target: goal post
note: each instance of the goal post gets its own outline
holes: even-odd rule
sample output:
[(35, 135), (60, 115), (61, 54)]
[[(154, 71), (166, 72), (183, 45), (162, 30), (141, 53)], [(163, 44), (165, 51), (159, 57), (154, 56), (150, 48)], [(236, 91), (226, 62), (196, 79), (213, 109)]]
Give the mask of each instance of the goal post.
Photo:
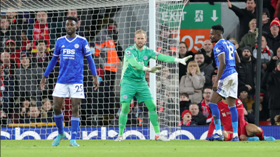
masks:
[[(44, 39), (47, 56), (52, 54), (52, 50), (56, 39), (66, 34), (64, 20), (68, 16), (77, 16), (79, 28), (76, 33), (85, 37), (89, 42), (100, 80), (100, 87), (98, 91), (94, 91), (92, 77), (85, 58), (84, 75), (84, 88), (86, 98), (82, 100), (80, 109), (81, 123), (78, 139), (113, 139), (117, 137), (118, 129), (118, 117), (120, 110), (120, 79), (122, 68), (123, 51), (129, 46), (134, 44), (134, 32), (139, 29), (147, 31), (148, 39), (147, 46), (162, 54), (178, 57), (178, 53), (181, 19), (186, 1), (178, 0), (94, 0), (90, 1), (84, 0), (54, 0), (43, 0), (39, 1), (31, 0), (10, 0), (1, 2), (1, 17), (6, 16), (9, 24), (5, 29), (12, 32), (1, 37), (1, 53), (12, 50), (7, 48), (10, 43), (6, 43), (10, 39), (16, 43), (18, 56), (10, 56), (10, 66), (2, 67), (5, 90), (1, 90), (3, 97), (1, 112), (7, 116), (1, 119), (2, 123), (1, 139), (53, 139), (58, 134), (53, 118), (53, 106), (49, 107), (49, 101), (52, 105), (52, 93), (58, 74), (59, 66), (55, 67), (48, 80), (47, 90), (42, 91), (38, 88), (42, 73), (46, 68), (48, 61), (46, 56), (35, 53), (41, 48), (35, 40)], [(150, 60), (149, 66), (162, 65), (162, 72), (158, 74), (150, 74), (146, 77), (156, 104), (162, 134), (173, 139), (180, 139), (179, 133), (175, 131), (180, 130), (177, 125), (181, 119), (179, 101), (179, 89), (178, 66), (174, 63), (163, 63), (159, 61)], [(128, 139), (154, 139), (154, 131), (148, 117), (148, 111), (144, 104), (135, 99), (131, 104), (127, 126), (123, 135)], [(105, 48), (98, 52), (98, 40), (102, 39), (97, 37), (113, 40), (119, 59), (119, 67), (114, 78), (104, 67), (108, 62)], [(70, 136), (71, 101), (69, 98), (65, 98), (63, 110), (65, 131)], [(27, 52), (29, 56), (32, 74), (22, 71), (21, 55)], [(47, 17), (46, 25), (42, 27), (36, 23), (37, 18), (43, 18), (37, 12), (45, 12)], [(40, 33), (33, 33), (36, 28)], [(1, 26), (1, 31), (5, 28)], [(113, 79), (108, 81), (108, 77)]]

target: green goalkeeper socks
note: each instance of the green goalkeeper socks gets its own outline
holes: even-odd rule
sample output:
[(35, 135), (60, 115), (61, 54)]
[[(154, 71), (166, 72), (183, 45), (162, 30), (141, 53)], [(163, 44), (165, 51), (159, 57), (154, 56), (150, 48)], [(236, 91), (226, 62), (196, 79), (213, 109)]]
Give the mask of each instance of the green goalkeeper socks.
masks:
[(144, 102), (147, 107), (149, 111), (149, 117), (152, 124), (154, 128), (156, 134), (161, 132), (160, 131), (158, 120), (158, 116), (156, 111), (156, 107), (154, 101), (151, 99), (152, 100), (148, 100)]
[(121, 112), (119, 118), (119, 135), (123, 135), (124, 130), (127, 122), (127, 116), (129, 111), (130, 103), (122, 103)]

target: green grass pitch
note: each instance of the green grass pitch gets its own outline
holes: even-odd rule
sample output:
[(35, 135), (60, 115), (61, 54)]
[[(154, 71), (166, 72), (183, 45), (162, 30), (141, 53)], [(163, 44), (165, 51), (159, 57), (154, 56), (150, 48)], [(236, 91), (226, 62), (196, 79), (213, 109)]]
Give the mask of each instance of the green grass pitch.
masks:
[(244, 156), (249, 157), (280, 157), (280, 140), (272, 142), (263, 141), (251, 142), (221, 142), (217, 141), (213, 142), (196, 140), (175, 140), (168, 142), (162, 142), (147, 140), (128, 140), (120, 142), (117, 142), (109, 140), (104, 141), (98, 140), (78, 140), (77, 142), (81, 146), (78, 148), (69, 147), (69, 140), (65, 140), (61, 141), (60, 145), (56, 147), (51, 146), (52, 141), (48, 140), (19, 140), (21, 141), (1, 140), (1, 157), (70, 157), (74, 156), (79, 157), (127, 157), (125, 156), (134, 157), (205, 157), (240, 157)]

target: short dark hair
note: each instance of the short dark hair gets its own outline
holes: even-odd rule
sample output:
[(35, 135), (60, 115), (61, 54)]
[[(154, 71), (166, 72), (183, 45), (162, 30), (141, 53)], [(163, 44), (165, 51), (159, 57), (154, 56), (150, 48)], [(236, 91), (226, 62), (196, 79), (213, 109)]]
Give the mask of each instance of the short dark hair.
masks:
[(47, 45), (47, 41), (43, 39), (39, 39), (36, 41), (36, 45), (37, 45), (42, 42), (46, 43), (44, 44)]
[(203, 93), (205, 89), (210, 89), (211, 90), (213, 89), (209, 86), (207, 86), (203, 88)]
[(66, 17), (65, 21), (70, 20), (72, 20), (76, 22), (77, 24), (78, 20), (77, 18), (72, 16), (67, 16), (69, 17)]
[(254, 1), (255, 4), (257, 2), (254, 0), (246, 0), (245, 3), (247, 3), (247, 1)]
[(203, 55), (205, 59), (205, 54), (201, 52), (198, 52), (194, 54), (194, 56), (197, 55)]
[(213, 28), (211, 29), (221, 31), (222, 35), (224, 32), (224, 28), (220, 25), (215, 25), (211, 27)]
[(9, 22), (8, 17), (7, 15), (1, 15), (1, 20), (4, 19), (8, 20)]

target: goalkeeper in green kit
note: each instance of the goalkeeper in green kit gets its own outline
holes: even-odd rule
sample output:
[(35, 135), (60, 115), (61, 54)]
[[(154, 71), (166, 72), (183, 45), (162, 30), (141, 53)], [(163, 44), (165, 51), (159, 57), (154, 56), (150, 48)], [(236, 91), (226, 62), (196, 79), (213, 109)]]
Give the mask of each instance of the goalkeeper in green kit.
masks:
[(146, 67), (150, 58), (166, 62), (175, 63), (180, 63), (186, 65), (186, 61), (192, 57), (191, 55), (181, 59), (168, 56), (160, 54), (144, 45), (147, 39), (146, 36), (146, 32), (142, 30), (137, 30), (135, 33), (135, 44), (128, 47), (125, 51), (122, 73), (121, 84), (121, 101), (120, 99), (121, 107), (121, 112), (119, 118), (119, 135), (115, 141), (124, 141), (123, 134), (127, 121), (127, 117), (130, 107), (130, 103), (134, 96), (137, 98), (138, 102), (144, 102), (147, 107), (149, 111), (149, 117), (155, 131), (155, 140), (160, 141), (170, 141), (165, 137), (160, 135), (160, 130), (156, 108), (156, 106), (154, 102), (148, 85), (145, 79), (145, 71), (153, 73), (158, 73), (162, 66), (157, 66), (150, 68)]

